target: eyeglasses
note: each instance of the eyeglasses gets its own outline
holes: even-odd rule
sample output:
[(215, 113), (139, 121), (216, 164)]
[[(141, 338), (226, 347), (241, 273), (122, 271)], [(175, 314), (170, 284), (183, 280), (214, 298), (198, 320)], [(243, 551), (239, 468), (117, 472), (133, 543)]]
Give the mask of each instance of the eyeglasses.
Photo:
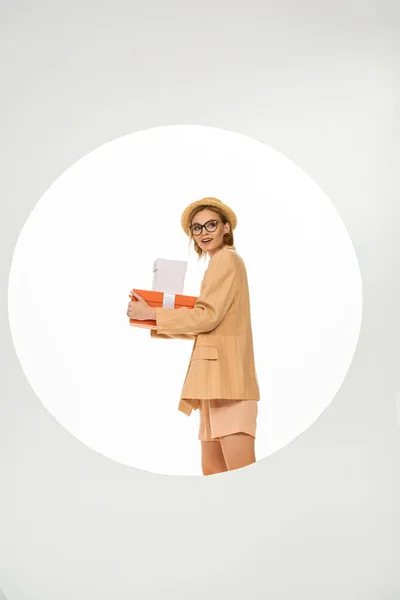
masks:
[(208, 220), (204, 225), (196, 224), (193, 225), (188, 228), (192, 231), (193, 235), (197, 236), (201, 234), (203, 230), (203, 226), (209, 233), (216, 231), (219, 222), (222, 222), (218, 220)]

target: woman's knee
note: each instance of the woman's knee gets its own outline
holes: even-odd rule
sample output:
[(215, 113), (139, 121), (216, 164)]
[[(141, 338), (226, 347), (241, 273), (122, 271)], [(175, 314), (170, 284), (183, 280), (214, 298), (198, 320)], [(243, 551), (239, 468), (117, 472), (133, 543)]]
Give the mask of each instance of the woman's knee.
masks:
[(212, 458), (202, 456), (202, 469), (203, 475), (209, 475), (227, 471), (228, 469), (223, 457), (218, 457)]
[(202, 469), (203, 475), (210, 475), (228, 471), (228, 469), (226, 466), (218, 465), (206, 465), (202, 464)]

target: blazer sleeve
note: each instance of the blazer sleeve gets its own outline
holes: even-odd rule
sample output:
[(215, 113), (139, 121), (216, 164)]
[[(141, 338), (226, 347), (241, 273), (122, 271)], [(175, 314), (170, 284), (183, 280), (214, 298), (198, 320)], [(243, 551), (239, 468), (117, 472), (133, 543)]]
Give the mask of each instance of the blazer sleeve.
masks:
[(157, 332), (169, 334), (197, 334), (212, 331), (222, 320), (233, 301), (238, 285), (236, 258), (228, 251), (220, 251), (211, 259), (203, 281), (203, 287), (192, 309), (185, 307), (177, 309), (172, 308), (156, 307), (156, 316)]
[(174, 334), (158, 333), (158, 331), (150, 328), (151, 338), (173, 339), (175, 339), (195, 340), (197, 336), (198, 335), (192, 334)]

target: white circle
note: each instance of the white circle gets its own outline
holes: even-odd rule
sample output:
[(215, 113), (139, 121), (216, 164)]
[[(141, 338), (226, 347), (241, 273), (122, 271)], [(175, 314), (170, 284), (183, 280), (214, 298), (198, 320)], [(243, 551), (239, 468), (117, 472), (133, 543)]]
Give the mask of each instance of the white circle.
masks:
[(130, 134), (99, 147), (73, 164), (51, 185), (29, 215), (16, 244), (10, 273), (8, 298), (10, 326), (16, 352), (29, 383), (48, 411), (74, 436), (99, 453), (121, 463), (161, 474), (201, 475), (198, 410), (187, 416), (177, 410), (193, 341), (151, 339), (148, 330), (130, 327), (126, 312), (131, 288), (151, 289), (153, 261), (158, 257), (189, 261), (184, 293), (197, 296), (206, 265), (199, 262), (180, 225), (181, 213), (188, 204), (205, 196), (216, 196), (233, 208), (238, 218), (234, 245), (246, 264), (249, 283), (256, 370), (261, 394), (257, 424), (256, 453), (257, 461), (279, 449), (308, 428), (332, 401), (350, 366), (359, 335), (362, 311), (362, 282), (354, 247), (343, 223), (328, 197), (309, 176), (283, 155), (261, 142), (231, 131), (193, 125), (180, 125), (153, 128)]

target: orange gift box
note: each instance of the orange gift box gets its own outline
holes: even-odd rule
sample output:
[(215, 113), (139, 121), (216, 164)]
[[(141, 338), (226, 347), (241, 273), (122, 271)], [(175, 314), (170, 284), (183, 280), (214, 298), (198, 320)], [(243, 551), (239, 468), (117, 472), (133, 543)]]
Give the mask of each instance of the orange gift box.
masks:
[[(144, 298), (149, 305), (153, 307), (165, 307), (178, 309), (182, 307), (193, 308), (197, 298), (196, 296), (191, 296), (180, 294), (168, 294), (164, 292), (148, 290), (144, 290), (133, 288), (132, 290), (140, 296)], [(134, 326), (150, 329), (157, 329), (156, 322), (155, 320), (147, 320), (129, 319), (129, 325)], [(130, 297), (132, 301), (138, 301), (131, 293)]]

